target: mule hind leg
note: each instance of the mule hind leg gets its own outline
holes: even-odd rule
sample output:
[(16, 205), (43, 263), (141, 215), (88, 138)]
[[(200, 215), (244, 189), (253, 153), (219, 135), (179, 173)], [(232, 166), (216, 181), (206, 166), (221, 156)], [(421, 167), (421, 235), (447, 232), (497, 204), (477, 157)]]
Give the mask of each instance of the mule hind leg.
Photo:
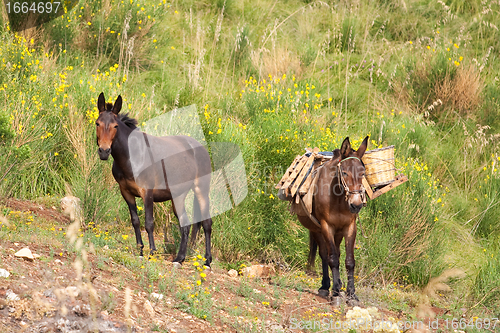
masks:
[(180, 196), (172, 199), (172, 204), (174, 213), (180, 223), (181, 239), (177, 256), (176, 257), (173, 262), (181, 263), (185, 260), (187, 253), (188, 238), (189, 234), (190, 226), (190, 222), (187, 213), (185, 209), (185, 199), (187, 195), (187, 192)]
[(194, 190), (194, 195), (197, 206), (199, 210), (194, 212), (201, 215), (197, 215), (195, 213), (196, 222), (200, 221), (203, 227), (205, 239), (205, 258), (206, 260), (205, 265), (209, 267), (212, 261), (211, 246), (212, 220), (210, 216), (209, 203), (209, 183), (205, 183), (201, 184), (196, 184)]
[(201, 214), (199, 205), (198, 200), (195, 195), (194, 197), (193, 195), (193, 223), (191, 227), (191, 237), (189, 243), (189, 247), (194, 247), (199, 230), (201, 227), (202, 222), (201, 221)]
[(311, 232), (310, 234), (313, 239), (316, 243), (319, 248), (319, 254), (321, 259), (322, 265), (322, 281), (321, 286), (318, 291), (318, 295), (325, 298), (329, 297), (329, 291), (331, 283), (329, 272), (328, 252), (326, 244), (321, 233), (315, 233)]
[(306, 268), (306, 273), (310, 275), (316, 276), (316, 269), (315, 260), (318, 247), (318, 243), (315, 238), (315, 237), (311, 231), (309, 231), (309, 251), (308, 260)]
[[(340, 247), (342, 240), (344, 236), (342, 233), (337, 232), (334, 236), (334, 238), (335, 246), (338, 252), (339, 264), (340, 267), (340, 261), (341, 247)], [(337, 283), (340, 289), (344, 288), (343, 287), (343, 284), (339, 274)]]

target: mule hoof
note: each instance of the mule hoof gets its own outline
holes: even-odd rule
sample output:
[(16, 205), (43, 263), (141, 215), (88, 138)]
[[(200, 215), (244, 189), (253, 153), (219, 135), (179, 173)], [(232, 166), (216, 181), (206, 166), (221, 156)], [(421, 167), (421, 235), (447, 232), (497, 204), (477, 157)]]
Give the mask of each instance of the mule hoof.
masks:
[(352, 307), (359, 306), (360, 304), (360, 302), (356, 295), (353, 295), (348, 297), (346, 302), (347, 306)]
[(173, 261), (175, 264), (175, 262), (179, 263), (183, 263), (185, 260), (185, 258), (176, 257)]
[(318, 292), (318, 296), (323, 297), (321, 298), (325, 298), (327, 299), (329, 295), (329, 290), (323, 289), (319, 289)]
[(175, 262), (171, 263), (173, 264), (173, 267), (178, 268), (182, 267), (181, 263), (173, 261)]
[(139, 251), (139, 257), (143, 257), (143, 250), (144, 246), (142, 244), (142, 246), (139, 244), (137, 244), (137, 248)]
[(330, 302), (333, 307), (338, 308), (340, 307), (341, 303), (341, 297), (339, 296), (332, 296)]

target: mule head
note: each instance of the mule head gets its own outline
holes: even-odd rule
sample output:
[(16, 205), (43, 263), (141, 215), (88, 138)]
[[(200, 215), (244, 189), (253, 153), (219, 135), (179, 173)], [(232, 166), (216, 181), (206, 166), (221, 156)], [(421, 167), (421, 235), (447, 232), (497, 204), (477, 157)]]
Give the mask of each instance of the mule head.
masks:
[(98, 98), (97, 106), (99, 111), (99, 116), (96, 122), (96, 133), (97, 137), (98, 153), (101, 160), (107, 160), (111, 152), (111, 147), (117, 133), (118, 125), (117, 116), (121, 109), (122, 105), (122, 99), (119, 95), (115, 102), (116, 103), (106, 103), (104, 95), (102, 91)]
[(359, 213), (365, 202), (365, 190), (362, 184), (362, 181), (365, 174), (365, 167), (361, 160), (366, 150), (369, 137), (367, 136), (363, 141), (357, 151), (352, 148), (348, 137), (344, 140), (340, 149), (340, 161), (338, 165), (338, 177), (345, 192), (348, 205), (351, 213), (355, 214)]

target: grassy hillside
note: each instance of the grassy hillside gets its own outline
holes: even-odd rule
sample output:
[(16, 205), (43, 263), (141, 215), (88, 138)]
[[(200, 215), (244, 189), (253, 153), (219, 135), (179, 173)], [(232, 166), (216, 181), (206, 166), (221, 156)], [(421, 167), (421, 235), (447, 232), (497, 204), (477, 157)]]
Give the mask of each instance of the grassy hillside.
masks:
[[(0, 102), (0, 188), (2, 196), (29, 199), (44, 197), (57, 198), (71, 193), (82, 199), (85, 221), (104, 227), (124, 220), (125, 233), (133, 235), (126, 206), (111, 175), (111, 163), (100, 161), (96, 153), (94, 121), (97, 117), (97, 97), (102, 90), (110, 101), (123, 96), (125, 109), (141, 122), (179, 106), (197, 105), (207, 141), (230, 141), (240, 144), (245, 161), (250, 194), (239, 207), (214, 219), (214, 252), (217, 259), (232, 268), (251, 261), (270, 262), (286, 267), (304, 267), (307, 250), (307, 234), (287, 208), (287, 203), (278, 201), (274, 186), (295, 156), (310, 146), (332, 151), (348, 135), (356, 148), (367, 134), (371, 139), (369, 149), (395, 144), (398, 170), (409, 176), (410, 182), (369, 203), (359, 216), (365, 237), (358, 235), (357, 268), (358, 284), (396, 283), (421, 287), (451, 267), (461, 269), (467, 276), (455, 281), (449, 299), (457, 308), (480, 304), (488, 311), (499, 311), (500, 286), (497, 277), (500, 272), (499, 177), (499, 91), (500, 7), (497, 1), (293, 1), (173, 1), (82, 1), (69, 13), (40, 27), (15, 34), (10, 31), (4, 12), (0, 32), (0, 92), (4, 97)], [(155, 212), (158, 225), (164, 221), (167, 209), (161, 205)], [(118, 242), (99, 240), (99, 246), (119, 247)]]

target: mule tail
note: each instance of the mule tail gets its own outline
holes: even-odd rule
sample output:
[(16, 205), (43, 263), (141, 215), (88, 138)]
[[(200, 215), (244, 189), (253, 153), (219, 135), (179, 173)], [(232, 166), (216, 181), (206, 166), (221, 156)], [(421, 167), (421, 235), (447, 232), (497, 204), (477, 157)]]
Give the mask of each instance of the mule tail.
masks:
[(310, 231), (309, 233), (309, 253), (307, 267), (306, 269), (307, 273), (311, 274), (315, 274), (316, 273), (315, 266), (315, 260), (317, 252), (318, 245), (312, 233)]
[(193, 197), (193, 222), (194, 222), (191, 228), (191, 232), (190, 247), (192, 247), (195, 243), (197, 236), (198, 233), (202, 225), (201, 216), (201, 212), (199, 203), (197, 198), (195, 194)]

